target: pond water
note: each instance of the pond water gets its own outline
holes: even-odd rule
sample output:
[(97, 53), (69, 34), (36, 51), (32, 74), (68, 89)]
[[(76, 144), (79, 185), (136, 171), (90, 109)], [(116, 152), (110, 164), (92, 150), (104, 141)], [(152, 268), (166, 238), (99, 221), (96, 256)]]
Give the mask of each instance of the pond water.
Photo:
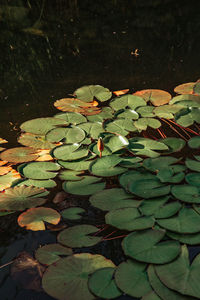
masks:
[[(145, 89), (161, 89), (167, 91), (175, 96), (173, 90), (177, 85), (187, 82), (196, 82), (199, 78), (199, 50), (200, 42), (199, 35), (200, 23), (194, 1), (175, 1), (171, 0), (161, 1), (149, 1), (148, 5), (143, 1), (134, 1), (131, 5), (125, 1), (109, 1), (103, 5), (100, 0), (93, 4), (86, 1), (82, 4), (75, 1), (65, 1), (57, 0), (53, 8), (50, 1), (14, 1), (12, 5), (5, 0), (0, 7), (0, 30), (1, 34), (0, 49), (1, 53), (0, 62), (1, 79), (0, 94), (0, 137), (7, 140), (6, 149), (22, 146), (16, 141), (21, 132), (20, 126), (23, 122), (36, 118), (51, 117), (59, 111), (53, 106), (56, 100), (67, 97), (80, 87), (90, 85), (101, 85), (113, 91), (129, 88), (131, 93)], [(20, 228), (17, 222), (18, 212), (1, 218), (0, 226), (1, 248), (0, 246), (1, 265), (9, 263), (24, 251), (33, 256), (35, 251), (39, 246), (56, 242), (58, 232), (49, 229), (45, 231), (33, 231)], [(25, 289), (27, 273), (20, 272), (21, 282), (11, 275), (11, 265), (0, 268), (0, 300), (24, 299), (39, 300), (54, 299), (39, 288)], [(94, 246), (74, 249), (74, 253), (85, 253), (100, 254), (111, 260), (117, 265), (126, 259), (120, 248), (122, 238), (102, 242)], [(85, 224), (98, 225), (105, 223), (103, 214), (97, 209), (91, 208), (87, 200), (83, 205), (83, 197), (68, 194), (70, 201), (88, 210), (86, 218), (81, 222)], [(58, 179), (58, 186), (52, 190), (48, 197), (51, 203), (54, 196), (62, 189)], [(189, 246), (192, 259), (199, 251), (199, 245)], [(116, 177), (108, 182), (108, 187), (117, 187), (117, 181)], [(124, 294), (114, 299), (139, 299)], [(104, 236), (109, 235), (113, 230), (107, 229)], [(69, 227), (80, 223), (68, 222)], [(168, 126), (166, 133), (172, 134)], [(30, 279), (36, 277), (35, 272)], [(189, 155), (186, 148), (185, 156)], [(122, 234), (128, 233), (118, 230)], [(54, 204), (50, 207), (57, 208)]]

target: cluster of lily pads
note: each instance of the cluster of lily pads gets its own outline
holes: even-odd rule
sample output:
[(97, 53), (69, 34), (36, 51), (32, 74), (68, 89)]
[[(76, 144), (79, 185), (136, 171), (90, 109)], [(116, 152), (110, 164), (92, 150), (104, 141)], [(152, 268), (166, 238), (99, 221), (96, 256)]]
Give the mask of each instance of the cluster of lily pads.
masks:
[[(42, 246), (35, 252), (35, 258), (46, 267), (42, 280), (43, 289), (55, 299), (88, 300), (98, 297), (102, 299), (115, 299), (124, 293), (143, 300), (200, 299), (200, 290), (198, 280), (200, 273), (199, 254), (190, 265), (187, 245), (200, 245), (200, 156), (198, 152), (200, 148), (200, 133), (191, 129), (192, 134), (186, 139), (178, 137), (166, 137), (162, 132), (164, 120), (172, 121), (183, 128), (200, 123), (200, 83), (198, 81), (181, 85), (175, 88), (175, 92), (180, 95), (173, 97), (165, 91), (153, 89), (139, 91), (132, 94), (127, 90), (111, 92), (107, 88), (97, 85), (84, 86), (76, 90), (71, 97), (57, 100), (54, 104), (61, 112), (52, 117), (38, 118), (24, 122), (20, 127), (21, 131), (18, 141), (22, 146), (9, 149), (0, 148), (0, 216), (19, 212), (18, 225), (32, 231), (46, 230), (46, 223), (56, 225), (63, 221), (68, 226), (57, 235), (57, 243)], [(89, 218), (87, 224), (77, 225), (77, 220), (81, 220), (88, 212), (82, 207), (73, 205), (61, 211), (58, 207), (48, 207), (48, 199), (49, 189), (56, 187), (58, 180), (62, 180), (62, 188), (69, 195), (76, 195), (104, 214), (104, 222), (99, 226), (91, 225)], [(77, 253), (78, 248), (91, 247), (106, 240), (103, 235), (103, 225), (122, 233), (120, 250), (125, 260), (117, 266), (110, 260), (99, 254)], [(155, 132), (154, 138), (146, 137), (149, 128)], [(188, 157), (179, 156), (182, 152), (189, 153)], [(0, 138), (0, 144), (8, 142)]]

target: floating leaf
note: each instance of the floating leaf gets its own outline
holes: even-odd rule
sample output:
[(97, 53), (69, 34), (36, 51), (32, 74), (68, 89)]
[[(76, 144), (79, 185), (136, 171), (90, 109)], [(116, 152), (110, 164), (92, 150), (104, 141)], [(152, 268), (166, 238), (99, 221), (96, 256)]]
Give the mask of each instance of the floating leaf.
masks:
[(113, 91), (113, 94), (117, 95), (115, 96), (120, 96), (125, 94), (130, 91), (128, 90), (130, 89), (125, 89), (123, 90)]
[(190, 245), (196, 245), (200, 244), (200, 233), (188, 234), (182, 233), (184, 234), (168, 231), (167, 230), (167, 235), (171, 238), (177, 240), (182, 243)]
[(100, 269), (96, 271), (90, 276), (88, 284), (89, 288), (93, 294), (101, 298), (102, 299), (113, 299), (120, 296), (122, 294), (121, 292), (117, 287), (113, 277), (114, 275), (115, 268), (106, 268)]
[(200, 174), (198, 173), (188, 173), (185, 177), (186, 182), (190, 185), (197, 186), (195, 187), (200, 187)]
[(169, 262), (173, 260), (177, 257), (180, 252), (180, 244), (176, 241), (166, 240), (168, 241), (161, 241), (165, 234), (165, 230), (148, 229), (143, 231), (138, 231), (131, 233), (123, 239), (122, 246), (125, 254), (139, 261), (145, 262), (149, 263), (162, 264)]
[(74, 93), (75, 96), (79, 99), (85, 102), (88, 102), (93, 101), (94, 97), (100, 101), (102, 102), (106, 101), (111, 98), (112, 94), (109, 90), (109, 89), (102, 87), (104, 86), (96, 85), (87, 85), (89, 86), (84, 86), (80, 88), (77, 89)]
[(15, 170), (11, 170), (10, 172), (4, 175), (0, 176), (0, 191), (4, 191), (2, 190), (9, 188), (17, 179), (21, 178), (20, 174)]
[(118, 111), (116, 114), (117, 118), (129, 119), (133, 120), (137, 120), (139, 117), (139, 115), (135, 110), (131, 109), (125, 109), (125, 110), (121, 112), (121, 109), (119, 114)]
[(74, 248), (77, 247), (89, 247), (94, 245), (101, 241), (102, 237), (100, 237), (89, 235), (96, 233), (99, 229), (96, 227), (92, 225), (88, 225), (82, 224), (83, 225), (78, 225), (70, 227), (64, 230), (59, 234), (57, 238), (59, 243), (60, 243), (66, 246)]
[(151, 291), (142, 297), (141, 300), (162, 300), (153, 290)]
[(149, 170), (153, 172), (158, 172), (160, 170), (168, 168), (173, 164), (179, 161), (178, 160), (178, 159), (174, 157), (168, 156), (164, 156), (166, 157), (151, 158), (147, 158), (143, 160), (143, 167), (144, 167), (148, 170)]
[(118, 266), (116, 271), (115, 274), (115, 280), (117, 284), (118, 287), (125, 293), (133, 297), (137, 297), (137, 298), (141, 297), (150, 291), (151, 291), (151, 287), (149, 283), (147, 275), (146, 270), (145, 271), (147, 265), (133, 260), (128, 259), (127, 261), (123, 262)]
[[(181, 94), (183, 95), (179, 95), (172, 98), (170, 102), (171, 105), (174, 104), (181, 106), (186, 106), (184, 105), (188, 106), (186, 105), (192, 106), (195, 102), (197, 105), (200, 101), (200, 97), (199, 95), (189, 94)], [(188, 104), (191, 103), (191, 105)]]
[(115, 209), (126, 207), (138, 207), (140, 203), (141, 202), (133, 199), (131, 194), (126, 193), (123, 189), (117, 188), (112, 188), (110, 189), (106, 189), (93, 194), (89, 199), (90, 202), (93, 206), (105, 211), (109, 211)]
[(69, 124), (65, 121), (65, 120), (52, 117), (48, 117), (46, 118), (38, 118), (26, 121), (27, 122), (22, 123), (20, 127), (22, 131), (23, 131), (34, 134), (44, 135), (50, 130), (59, 126), (65, 126)]
[(121, 167), (117, 166), (120, 162), (122, 160), (119, 156), (115, 155), (109, 155), (111, 156), (107, 156), (100, 158), (99, 158), (90, 164), (89, 171), (93, 174), (97, 176), (101, 176), (105, 177), (110, 176), (114, 176), (122, 173), (126, 171), (126, 169)]
[(4, 167), (0, 167), (0, 176), (4, 175), (11, 171), (12, 170), (13, 170), (11, 166), (2, 166)]
[(199, 81), (195, 82), (192, 82), (186, 83), (179, 85), (178, 86), (174, 88), (174, 92), (180, 94), (185, 94), (200, 95), (200, 85)]
[(155, 129), (160, 127), (161, 125), (160, 121), (156, 119), (152, 118), (140, 118), (140, 119), (134, 122), (134, 126), (140, 131), (148, 129), (146, 128), (149, 127), (150, 127)]
[(139, 137), (136, 137), (129, 139), (129, 147), (128, 147), (130, 151), (131, 152), (137, 155), (143, 155), (151, 157), (158, 157), (160, 154), (154, 150), (158, 150), (162, 151), (165, 150), (165, 151), (169, 149), (168, 146), (161, 142), (158, 142), (158, 141), (146, 138)]
[(18, 223), (20, 227), (24, 227), (28, 230), (38, 231), (39, 230), (45, 230), (45, 226), (44, 222), (50, 223), (55, 225), (59, 223), (60, 219), (60, 214), (55, 210), (51, 208), (41, 207), (37, 207), (39, 208), (31, 208), (19, 215), (18, 219)]
[(80, 195), (90, 195), (96, 192), (104, 189), (106, 184), (105, 182), (98, 182), (101, 181), (101, 178), (99, 178), (92, 176), (84, 176), (81, 180), (77, 181), (65, 181), (63, 184), (63, 190), (71, 194)]
[(145, 229), (153, 227), (155, 220), (150, 216), (141, 216), (141, 215), (137, 208), (131, 207), (127, 207), (125, 208), (113, 209), (106, 214), (105, 217), (106, 224), (109, 224), (113, 226), (122, 230), (126, 230), (130, 231), (139, 230)]
[(82, 141), (85, 137), (85, 132), (80, 128), (76, 126), (77, 127), (65, 128), (55, 128), (49, 131), (46, 135), (46, 139), (50, 142), (57, 142), (64, 141), (64, 143), (69, 144), (78, 143)]
[(91, 160), (87, 160), (85, 158), (81, 159), (72, 161), (66, 161), (58, 160), (58, 163), (63, 167), (67, 169), (73, 170), (76, 171), (81, 171), (86, 170), (88, 169), (90, 164), (91, 164)]
[(109, 260), (102, 256), (97, 254), (95, 255), (88, 253), (81, 253), (72, 255), (58, 261), (50, 266), (44, 274), (42, 281), (42, 285), (47, 294), (57, 299), (61, 300), (65, 299), (76, 300), (94, 300), (94, 295), (91, 294), (88, 288), (88, 277), (94, 272), (98, 269), (109, 267), (115, 267), (115, 265)]
[(197, 136), (190, 138), (188, 142), (188, 146), (193, 149), (197, 149), (200, 148), (200, 136)]
[(79, 207), (71, 207), (66, 209), (61, 212), (61, 216), (65, 219), (72, 220), (79, 220), (83, 217), (80, 214), (84, 213), (85, 211), (83, 208)]
[(155, 266), (155, 270), (157, 274), (160, 279), (167, 287), (180, 293), (184, 295), (194, 296), (196, 298), (200, 299), (200, 293), (199, 280), (198, 280), (200, 272), (199, 263), (200, 265), (199, 259), (199, 255), (196, 256), (191, 265), (190, 266), (189, 255), (186, 245), (182, 246), (182, 247), (180, 256), (175, 260), (167, 265), (159, 266)]
[(102, 123), (100, 122), (95, 123), (91, 122), (86, 122), (88, 123), (83, 123), (78, 126), (85, 131), (89, 137), (90, 137), (94, 139), (98, 139), (100, 134), (104, 131), (102, 125)]
[(83, 101), (73, 98), (65, 98), (58, 100), (55, 103), (54, 101), (54, 106), (58, 109), (62, 111), (67, 112), (83, 113), (85, 108), (92, 107), (92, 104), (90, 103), (86, 103)]
[(38, 158), (38, 154), (36, 153), (35, 149), (27, 147), (15, 147), (17, 148), (12, 148), (4, 151), (0, 154), (0, 158), (3, 160), (15, 163), (19, 163), (32, 161), (37, 159)]
[(32, 179), (40, 179), (45, 180), (43, 179), (48, 179), (56, 177), (57, 173), (58, 172), (54, 172), (57, 171), (60, 169), (60, 165), (56, 164), (58, 163), (50, 162), (31, 162), (33, 163), (25, 164), (24, 168), (22, 165), (21, 173), (27, 178)]
[(200, 232), (200, 216), (194, 209), (186, 207), (184, 207), (179, 211), (178, 215), (167, 219), (157, 220), (157, 223), (164, 228), (174, 232), (181, 233), (193, 233)]
[(54, 143), (52, 143), (46, 140), (45, 135), (37, 135), (30, 133), (23, 133), (19, 136), (18, 141), (19, 143), (23, 145), (37, 149), (50, 149), (55, 147), (57, 145)]
[(168, 146), (169, 150), (165, 151), (165, 154), (169, 154), (174, 152), (178, 152), (183, 149), (183, 148), (186, 144), (186, 143), (183, 139), (179, 138), (169, 137), (168, 138), (160, 139), (159, 141), (163, 143)]
[(87, 122), (86, 116), (85, 118), (82, 114), (74, 112), (68, 112), (66, 113), (59, 113), (54, 116), (56, 118), (63, 119), (69, 123), (70, 124), (77, 125), (84, 122)]
[(143, 98), (146, 102), (150, 101), (154, 106), (158, 106), (163, 105), (167, 103), (171, 100), (171, 95), (167, 92), (162, 90), (156, 89), (145, 89), (147, 90), (143, 90), (135, 92), (133, 95), (139, 96)]
[(79, 176), (79, 175), (83, 175), (83, 173), (79, 171), (67, 170), (62, 170), (59, 174), (59, 178), (62, 180), (68, 180), (75, 181), (83, 179), (83, 176)]
[(137, 114), (138, 113), (143, 117), (155, 117), (154, 110), (155, 108), (152, 106), (143, 106), (136, 109)]
[(171, 192), (175, 198), (187, 203), (200, 203), (200, 192), (198, 188), (198, 187), (187, 184), (183, 184), (185, 185), (174, 185), (171, 190)]
[(116, 111), (127, 108), (134, 110), (138, 107), (147, 105), (143, 98), (133, 95), (130, 94), (119, 97), (115, 98), (110, 102), (110, 106)]
[(31, 186), (28, 187), (24, 185), (21, 186), (16, 186), (13, 188), (6, 189), (5, 193), (0, 193), (0, 209), (3, 210), (10, 210), (19, 211), (24, 210), (27, 208), (35, 207), (43, 204), (48, 200), (42, 197), (45, 196), (50, 192), (47, 191), (43, 188), (39, 188)]
[(152, 174), (143, 170), (142, 171), (130, 170), (132, 171), (128, 171), (121, 175), (119, 179), (120, 184), (127, 190), (128, 190), (129, 186), (135, 182), (139, 180), (155, 179), (155, 175)]
[(185, 165), (191, 170), (195, 171), (200, 172), (200, 162), (198, 162), (194, 160), (187, 158), (186, 157)]
[(80, 147), (80, 145), (78, 144), (73, 144), (71, 145), (65, 145), (57, 147), (53, 150), (53, 156), (58, 159), (65, 160), (76, 160), (87, 156), (88, 154), (88, 149), (86, 148)]
[(46, 265), (50, 265), (53, 263), (54, 263), (60, 259), (62, 258), (60, 257), (67, 256), (73, 254), (72, 249), (70, 248), (65, 247), (59, 244), (55, 243), (56, 244), (48, 244), (38, 248), (35, 253), (35, 258), (42, 264)]
[(132, 121), (133, 120), (127, 119), (117, 119), (113, 121), (111, 121), (106, 123), (105, 126), (106, 131), (124, 136), (128, 135), (130, 131), (132, 132), (137, 131), (137, 129), (134, 125)]
[(156, 273), (155, 268), (152, 264), (148, 268), (148, 277), (151, 285), (155, 292), (164, 300), (189, 300), (189, 298), (182, 295), (170, 289), (168, 289), (168, 287), (162, 283)]
[(174, 117), (174, 113), (175, 115), (181, 108), (181, 106), (179, 105), (161, 105), (163, 106), (159, 106), (155, 108), (154, 109), (153, 111), (156, 116), (160, 118), (171, 119), (175, 118)]

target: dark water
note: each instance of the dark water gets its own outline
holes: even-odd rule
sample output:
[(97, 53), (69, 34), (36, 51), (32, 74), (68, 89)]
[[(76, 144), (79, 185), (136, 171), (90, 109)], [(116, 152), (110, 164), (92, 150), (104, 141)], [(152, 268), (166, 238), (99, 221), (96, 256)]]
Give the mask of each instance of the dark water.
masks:
[[(200, 76), (200, 34), (199, 1), (154, 0), (148, 1), (88, 1), (63, 1), (59, 0), (51, 1), (11, 1), (1, 0), (0, 5), (0, 52), (0, 137), (7, 139), (10, 147), (17, 146), (17, 137), (20, 131), (19, 126), (23, 121), (38, 117), (51, 116), (58, 111), (53, 106), (54, 101), (70, 94), (78, 87), (89, 84), (100, 84), (112, 90), (129, 88), (134, 91), (146, 88), (158, 88), (173, 92), (173, 88), (177, 85), (185, 82), (196, 81)], [(56, 241), (56, 234), (50, 232), (38, 233), (27, 232), (19, 229), (15, 220), (11, 216), (1, 219), (0, 233), (1, 243), (0, 251), (1, 255), (1, 265), (10, 261), (19, 253), (24, 250), (32, 254), (39, 245)], [(20, 299), (43, 300), (52, 298), (41, 292), (30, 292), (23, 289), (19, 289), (10, 276), (8, 266), (0, 270), (0, 300)], [(15, 18), (10, 18), (5, 11), (8, 5), (20, 7), (27, 9), (24, 16), (16, 11)], [(40, 32), (25, 33), (24, 29), (33, 27), (38, 21)], [(117, 253), (109, 253), (109, 244), (104, 248), (105, 256), (117, 256)], [(127, 296), (123, 296), (119, 299), (134, 299)]]

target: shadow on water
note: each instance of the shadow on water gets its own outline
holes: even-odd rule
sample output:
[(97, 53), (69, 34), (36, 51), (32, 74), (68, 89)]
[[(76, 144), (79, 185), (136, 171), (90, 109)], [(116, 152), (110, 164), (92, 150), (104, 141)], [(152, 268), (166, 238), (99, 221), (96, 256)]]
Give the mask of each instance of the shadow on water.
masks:
[[(98, 1), (57, 0), (53, 1), (16, 0), (12, 1), (2, 0), (0, 7), (0, 83), (0, 136), (7, 139), (10, 147), (17, 146), (16, 137), (19, 133), (19, 125), (24, 121), (38, 117), (50, 116), (57, 112), (53, 105), (54, 100), (65, 97), (79, 87), (88, 84), (100, 84), (112, 90), (128, 88), (135, 90), (147, 88), (159, 88), (171, 92), (176, 85), (186, 82), (195, 81), (199, 78), (200, 20), (195, 0), (187, 1), (174, 0), (126, 1), (122, 0)], [(13, 259), (21, 251), (33, 252), (40, 244), (55, 242), (56, 235), (52, 233), (28, 233), (19, 229), (15, 221), (9, 216), (4, 219), (6, 224), (1, 224), (1, 265)], [(9, 266), (0, 271), (0, 280), (2, 284), (0, 290), (0, 299), (30, 299), (35, 300), (54, 299), (44, 293), (19, 290), (9, 275)], [(108, 242), (104, 250), (110, 257)], [(123, 295), (120, 299), (134, 299)], [(95, 249), (96, 253), (102, 253), (102, 249)], [(6, 230), (9, 223), (9, 234)]]

